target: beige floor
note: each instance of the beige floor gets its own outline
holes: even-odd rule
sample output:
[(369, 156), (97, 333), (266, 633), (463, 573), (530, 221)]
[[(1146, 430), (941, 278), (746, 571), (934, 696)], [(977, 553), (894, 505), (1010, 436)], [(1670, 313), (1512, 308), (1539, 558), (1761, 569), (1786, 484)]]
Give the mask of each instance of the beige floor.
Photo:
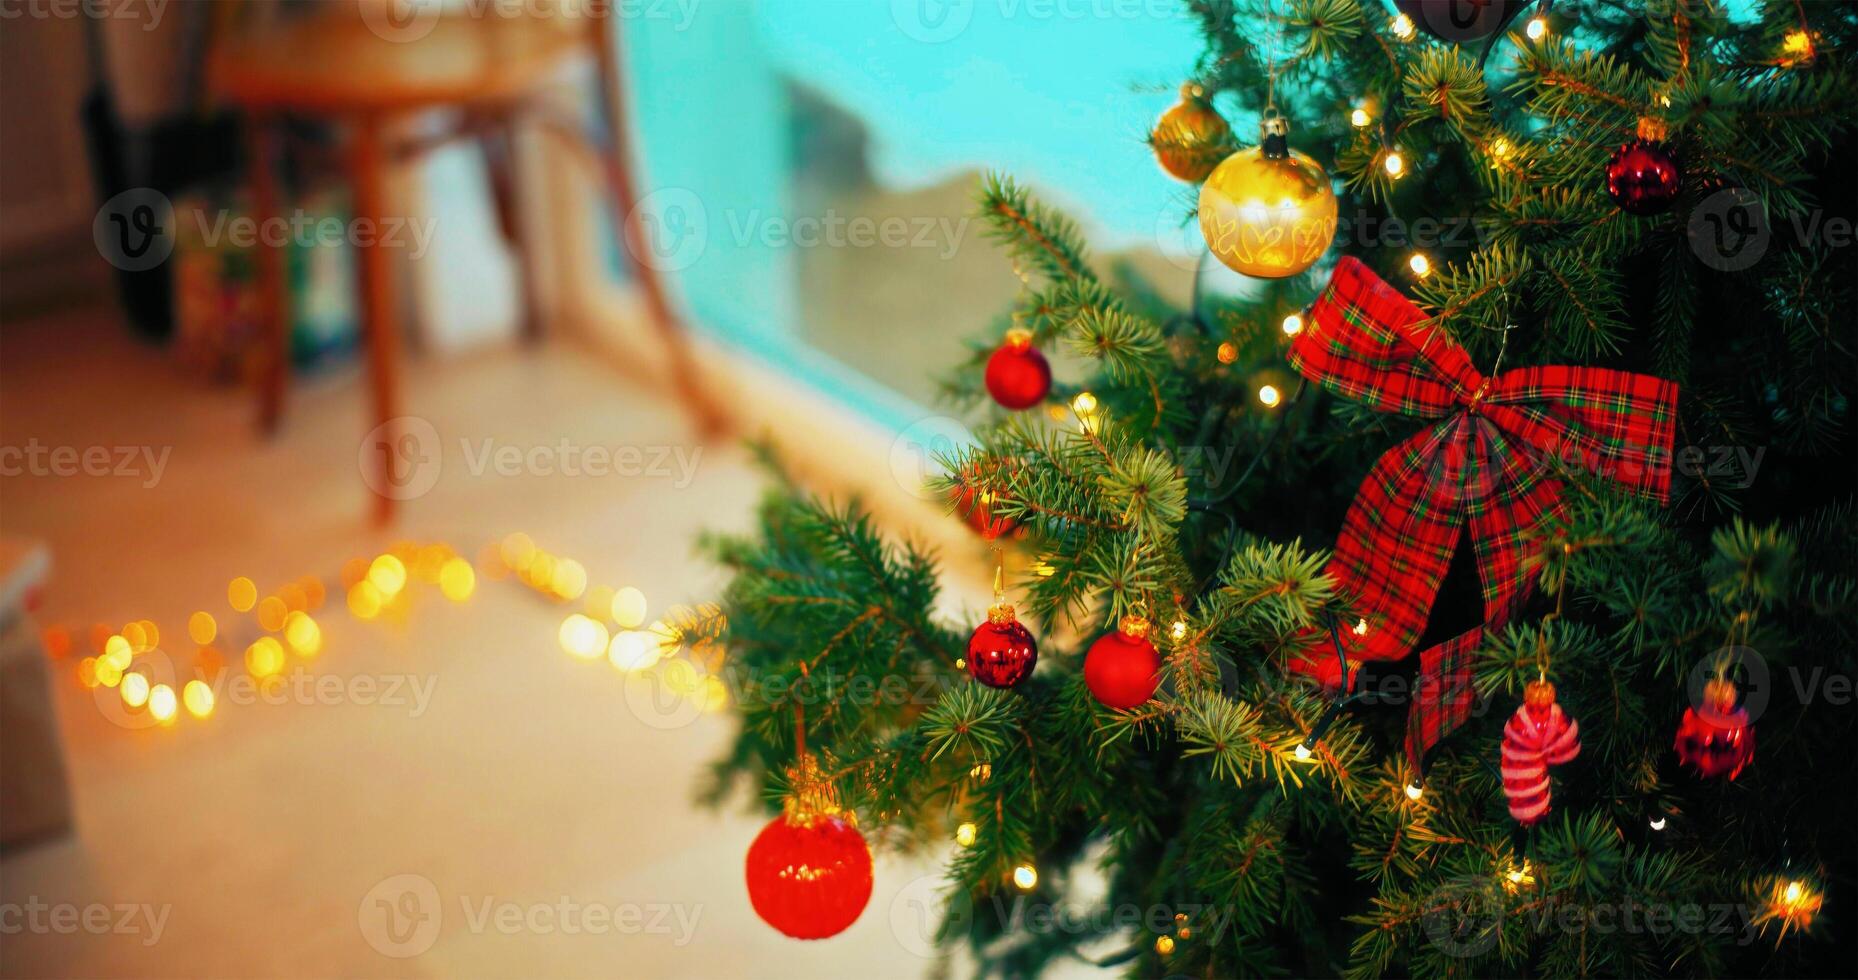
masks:
[[(143, 731), (115, 726), (60, 663), (54, 692), (75, 795), (77, 826), (72, 836), (0, 860), (0, 915), (40, 904), (146, 906), (163, 919), (159, 942), (144, 917), (133, 934), (0, 932), (0, 973), (9, 976), (742, 976), (921, 975), (932, 965), (911, 922), (931, 889), (927, 867), (881, 856), (873, 905), (846, 935), (825, 943), (788, 942), (757, 922), (742, 893), (741, 858), (760, 821), (738, 806), (721, 815), (692, 806), (693, 786), (732, 731), (728, 715), (706, 715), (683, 727), (654, 727), (629, 709), (617, 671), (563, 655), (554, 636), (565, 611), (509, 581), (483, 583), (470, 601), (454, 606), (426, 589), (400, 622), (361, 622), (333, 604), (322, 617), (327, 649), (307, 670), (343, 685), (408, 676), (432, 687), (427, 708), (356, 703), (223, 703), (210, 719)], [(155, 620), (171, 642), (195, 608), (235, 621), (223, 598), (229, 577), (248, 574), (265, 587), (311, 572), (333, 581), (341, 562), (406, 537), (471, 549), (515, 529), (586, 565), (594, 583), (640, 585), (656, 607), (712, 595), (718, 578), (690, 555), (697, 530), (743, 526), (760, 482), (738, 450), (706, 445), (693, 483), (680, 489), (664, 478), (472, 476), (460, 438), (518, 445), (688, 445), (688, 431), (671, 407), (567, 350), (492, 353), (412, 367), (405, 403), (442, 434), (442, 477), (390, 534), (369, 530), (356, 460), (362, 415), (358, 379), (347, 372), (307, 382), (294, 395), (283, 434), (269, 443), (253, 437), (248, 400), (236, 390), (204, 388), (94, 315), (62, 315), (6, 326), (0, 356), (0, 445), (172, 447), (160, 483), (143, 489), (140, 477), (10, 477), (0, 482), (0, 530), (49, 540), (56, 563), (39, 618), (49, 624)], [(664, 931), (567, 933), (554, 908), (637, 905), (644, 928), (665, 908)], [(405, 959), (382, 955), (363, 930), (396, 951), (425, 945), (417, 931), (383, 939), (385, 900), (438, 925), (428, 949)], [(525, 910), (514, 930), (470, 921), (487, 902)], [(408, 873), (430, 881), (437, 909), (399, 894)], [(695, 931), (680, 945), (678, 912)]]

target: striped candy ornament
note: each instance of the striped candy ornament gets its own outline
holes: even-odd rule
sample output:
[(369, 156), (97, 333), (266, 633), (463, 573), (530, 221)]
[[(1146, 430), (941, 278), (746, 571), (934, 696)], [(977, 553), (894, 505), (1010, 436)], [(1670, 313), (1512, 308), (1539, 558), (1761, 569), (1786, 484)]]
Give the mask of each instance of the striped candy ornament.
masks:
[(1527, 684), (1523, 703), (1505, 726), (1501, 752), (1501, 774), (1511, 816), (1526, 828), (1539, 821), (1550, 810), (1550, 782), (1546, 766), (1564, 764), (1578, 756), (1580, 747), (1577, 723), (1566, 715), (1555, 701), (1555, 688), (1543, 679)]

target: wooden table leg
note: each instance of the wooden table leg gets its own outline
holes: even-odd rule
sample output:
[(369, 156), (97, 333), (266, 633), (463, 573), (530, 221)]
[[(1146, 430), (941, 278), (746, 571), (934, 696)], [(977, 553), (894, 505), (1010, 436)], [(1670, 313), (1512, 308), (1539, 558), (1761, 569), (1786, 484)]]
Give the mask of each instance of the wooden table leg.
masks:
[[(287, 307), (286, 256), (283, 243), (267, 243), (269, 235), (261, 234), (256, 245), (259, 329), (258, 358), (259, 427), (265, 435), (274, 434), (280, 424), (288, 375), (290, 320)], [(278, 174), (278, 145), (280, 137), (274, 118), (254, 114), (245, 120), (244, 131), (253, 216), (261, 229), (268, 229), (279, 215)]]
[[(374, 421), (382, 429), (376, 442), (383, 455), (381, 477), (397, 488), (411, 475), (400, 471), (411, 462), (399, 458), (397, 434), (384, 428), (398, 416), (399, 338), (393, 300), (391, 256), (379, 241), (385, 210), (385, 157), (382, 144), (382, 117), (367, 114), (356, 121), (349, 157), (357, 248), (362, 328), (367, 346)], [(375, 495), (374, 518), (377, 524), (391, 523), (395, 512), (395, 499), (377, 491)]]
[(520, 305), (520, 334), (525, 343), (533, 345), (542, 338), (542, 314), (539, 293), (540, 270), (533, 249), (535, 240), (522, 199), (522, 174), (516, 160), (522, 149), (518, 145), (518, 111), (503, 111), (490, 131), (479, 139), (496, 207), (500, 230), (515, 265)]

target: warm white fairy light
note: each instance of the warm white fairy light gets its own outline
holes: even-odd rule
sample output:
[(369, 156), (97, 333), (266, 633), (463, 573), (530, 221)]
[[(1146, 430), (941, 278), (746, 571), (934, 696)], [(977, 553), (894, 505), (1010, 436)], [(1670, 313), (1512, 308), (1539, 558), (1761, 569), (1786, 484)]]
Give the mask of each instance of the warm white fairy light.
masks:
[(1383, 166), (1387, 174), (1391, 177), (1397, 179), (1404, 175), (1406, 167), (1402, 153), (1398, 150), (1389, 150), (1383, 160)]
[(1037, 870), (1030, 864), (1021, 864), (1013, 870), (1013, 879), (1016, 886), (1022, 890), (1029, 891), (1036, 886), (1038, 879)]
[(1655, 831), (1663, 831), (1667, 825), (1667, 819), (1665, 815), (1661, 814), (1649, 820), (1649, 827)]
[(1258, 397), (1260, 402), (1267, 407), (1275, 407), (1281, 400), (1281, 394), (1275, 386), (1267, 384), (1261, 386), (1258, 390)]
[(1421, 253), (1415, 253), (1409, 258), (1408, 263), (1410, 269), (1415, 276), (1422, 279), (1430, 275), (1432, 271), (1432, 265), (1428, 257)]
[(1295, 746), (1294, 753), (1295, 757), (1300, 761), (1308, 761), (1312, 756), (1312, 752), (1310, 748), (1306, 743), (1300, 742)]
[(1282, 332), (1288, 336), (1294, 336), (1301, 332), (1304, 326), (1304, 322), (1300, 314), (1292, 313), (1284, 318), (1281, 325)]
[(1404, 788), (1404, 792), (1408, 799), (1417, 802), (1424, 796), (1424, 787), (1416, 780), (1408, 783)]
[(1391, 27), (1395, 36), (1404, 41), (1413, 39), (1415, 33), (1415, 24), (1407, 14), (1401, 13), (1393, 19)]
[(1356, 128), (1365, 128), (1371, 124), (1372, 119), (1369, 113), (1364, 109), (1359, 107), (1352, 110), (1350, 117), (1351, 124)]
[(1545, 37), (1548, 31), (1548, 23), (1546, 17), (1538, 15), (1528, 20), (1525, 31), (1530, 40), (1538, 41)]
[(963, 847), (972, 846), (977, 838), (977, 826), (970, 822), (964, 822), (958, 826), (955, 836), (956, 842)]

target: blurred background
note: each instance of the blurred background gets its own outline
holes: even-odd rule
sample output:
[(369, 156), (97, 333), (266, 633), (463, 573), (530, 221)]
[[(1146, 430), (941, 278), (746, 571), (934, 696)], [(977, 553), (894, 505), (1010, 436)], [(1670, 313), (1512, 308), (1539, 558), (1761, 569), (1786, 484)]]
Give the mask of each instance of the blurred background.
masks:
[(680, 615), (718, 585), (691, 547), (701, 530), (747, 527), (762, 478), (742, 440), (767, 436), (823, 493), (861, 493), (890, 521), (947, 546), (957, 604), (984, 605), (985, 545), (919, 489), (932, 452), (965, 437), (961, 417), (935, 404), (935, 378), (1005, 326), (996, 317), (1022, 283), (971, 213), (982, 173), (1010, 173), (1082, 222), (1099, 262), (1176, 300), (1187, 296), (1199, 250), (1189, 197), (1156, 167), (1144, 139), (1200, 47), (1180, 4), (951, 0), (299, 0), (0, 0), (0, 908), (0, 973), (8, 976), (761, 974), (892, 964), (897, 975), (925, 972), (940, 855), (881, 859), (873, 905), (850, 933), (826, 945), (785, 941), (754, 918), (742, 893), (740, 856), (760, 822), (748, 800), (698, 807), (703, 766), (728, 743), (727, 690), (710, 655), (674, 644)]

